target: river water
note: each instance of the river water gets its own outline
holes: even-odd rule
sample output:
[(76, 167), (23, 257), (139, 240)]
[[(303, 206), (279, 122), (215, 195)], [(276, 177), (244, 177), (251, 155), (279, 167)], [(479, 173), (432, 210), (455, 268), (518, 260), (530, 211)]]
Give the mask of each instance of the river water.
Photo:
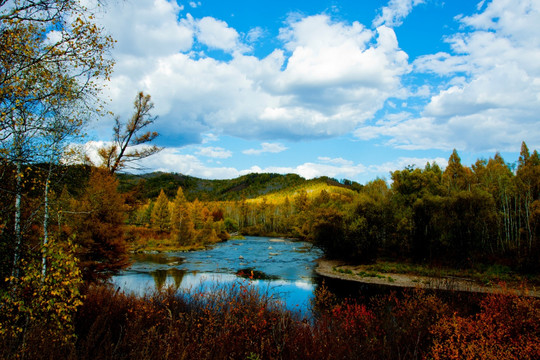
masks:
[(309, 243), (285, 239), (262, 237), (247, 237), (243, 239), (236, 239), (214, 245), (205, 250), (189, 252), (174, 252), (154, 254), (136, 254), (132, 256), (133, 264), (115, 277), (111, 281), (125, 291), (140, 294), (166, 286), (172, 286), (178, 289), (190, 289), (213, 288), (217, 285), (225, 285), (237, 282), (245, 285), (247, 280), (241, 274), (254, 275), (249, 283), (271, 296), (280, 300), (287, 309), (303, 313), (308, 311), (317, 281), (314, 269), (316, 265), (315, 260), (323, 255), (322, 251)]

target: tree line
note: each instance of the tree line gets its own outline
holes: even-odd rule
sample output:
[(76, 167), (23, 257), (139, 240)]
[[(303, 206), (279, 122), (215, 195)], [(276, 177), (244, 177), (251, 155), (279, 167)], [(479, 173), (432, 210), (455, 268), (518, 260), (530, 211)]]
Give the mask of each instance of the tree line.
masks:
[(537, 271), (540, 257), (540, 160), (537, 150), (531, 152), (523, 142), (516, 168), (506, 163), (499, 153), (489, 159), (479, 159), (470, 168), (463, 165), (457, 151), (453, 151), (444, 172), (436, 163), (429, 163), (423, 168), (408, 167), (391, 173), (391, 184), (379, 178), (353, 190), (329, 187), (321, 190), (299, 190), (295, 194), (237, 201), (219, 202), (227, 222), (243, 233), (290, 236), (309, 240), (323, 248), (328, 256), (354, 261), (369, 262), (384, 257), (434, 264), (468, 267), (477, 262), (499, 262), (526, 271)]
[[(390, 184), (380, 178), (363, 185), (329, 185), (327, 181), (304, 183), (295, 187), (255, 198), (224, 201), (187, 201), (180, 186), (174, 200), (169, 201), (163, 192), (156, 200), (138, 200), (138, 205), (133, 206), (128, 222), (134, 225), (158, 228), (162, 231), (170, 231), (179, 243), (202, 242), (204, 235), (226, 239), (225, 233), (292, 237), (312, 241), (323, 249), (327, 256), (360, 262), (372, 262), (381, 257), (430, 264), (469, 267), (477, 263), (500, 263), (524, 271), (537, 271), (540, 257), (540, 158), (537, 151), (531, 152), (523, 142), (517, 165), (507, 164), (499, 153), (488, 159), (478, 159), (470, 168), (463, 165), (457, 151), (453, 151), (444, 172), (436, 163), (427, 163), (424, 168), (409, 167), (392, 172)], [(196, 237), (192, 229), (211, 229), (215, 232)]]

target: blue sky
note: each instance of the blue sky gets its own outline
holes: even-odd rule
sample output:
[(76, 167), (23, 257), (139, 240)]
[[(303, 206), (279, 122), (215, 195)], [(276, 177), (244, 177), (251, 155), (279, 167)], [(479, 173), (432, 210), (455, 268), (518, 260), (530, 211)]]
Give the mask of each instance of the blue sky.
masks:
[[(110, 110), (124, 119), (129, 117), (134, 97), (139, 90), (150, 94), (156, 106), (154, 114), (158, 116), (154, 129), (160, 133), (157, 143), (166, 149), (142, 163), (146, 171), (167, 171), (214, 179), (232, 178), (251, 172), (297, 173), (307, 178), (323, 176), (366, 182), (379, 177), (389, 179), (389, 173), (409, 165), (424, 166), (427, 161), (435, 161), (443, 167), (455, 147), (466, 165), (500, 152), (507, 162), (516, 162), (522, 140), (532, 148), (540, 148), (540, 3), (536, 0), (497, 0), (487, 1), (453, 0), (233, 1), (203, 0), (197, 1), (127, 0), (108, 3), (97, 20), (118, 42), (112, 54), (116, 61), (115, 70), (103, 94), (110, 100)], [(91, 126), (89, 148), (109, 140), (113, 119), (102, 119)]]

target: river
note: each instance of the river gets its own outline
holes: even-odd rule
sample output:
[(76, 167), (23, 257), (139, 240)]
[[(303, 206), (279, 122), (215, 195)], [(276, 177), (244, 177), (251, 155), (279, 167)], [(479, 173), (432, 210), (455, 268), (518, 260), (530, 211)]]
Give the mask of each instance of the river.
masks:
[[(306, 242), (265, 237), (247, 237), (243, 239), (235, 239), (213, 245), (205, 250), (189, 252), (173, 252), (153, 254), (134, 254), (132, 258), (133, 262), (130, 267), (112, 278), (112, 282), (125, 291), (140, 294), (169, 285), (179, 289), (208, 289), (220, 284), (230, 284), (234, 282), (245, 284), (246, 281), (274, 298), (279, 298), (287, 309), (304, 313), (309, 311), (310, 304), (317, 282), (317, 277), (314, 271), (316, 265), (315, 260), (323, 255), (322, 251)], [(247, 280), (242, 274), (250, 275), (253, 270), (254, 280)]]

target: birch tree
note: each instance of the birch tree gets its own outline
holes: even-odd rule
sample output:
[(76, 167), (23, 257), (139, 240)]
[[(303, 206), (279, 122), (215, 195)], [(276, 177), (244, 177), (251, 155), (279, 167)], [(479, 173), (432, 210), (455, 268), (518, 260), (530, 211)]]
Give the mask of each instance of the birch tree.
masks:
[[(102, 31), (93, 21), (93, 15), (77, 0), (45, 0), (37, 2), (30, 0), (0, 1), (0, 159), (3, 166), (1, 184), (13, 184), (12, 188), (0, 185), (0, 190), (7, 192), (12, 196), (12, 216), (2, 215), (2, 222), (13, 226), (12, 231), (2, 233), (2, 241), (12, 255), (12, 275), (18, 276), (18, 265), (23, 244), (23, 236), (30, 223), (28, 218), (23, 220), (24, 170), (33, 164), (40, 162), (58, 161), (64, 142), (68, 136), (77, 136), (90, 113), (98, 109), (97, 97), (101, 88), (102, 80), (107, 79), (112, 68), (112, 61), (106, 56), (113, 43), (111, 38), (103, 35)], [(45, 185), (45, 201), (40, 204), (47, 203), (48, 187)], [(31, 213), (36, 214), (35, 208)]]

